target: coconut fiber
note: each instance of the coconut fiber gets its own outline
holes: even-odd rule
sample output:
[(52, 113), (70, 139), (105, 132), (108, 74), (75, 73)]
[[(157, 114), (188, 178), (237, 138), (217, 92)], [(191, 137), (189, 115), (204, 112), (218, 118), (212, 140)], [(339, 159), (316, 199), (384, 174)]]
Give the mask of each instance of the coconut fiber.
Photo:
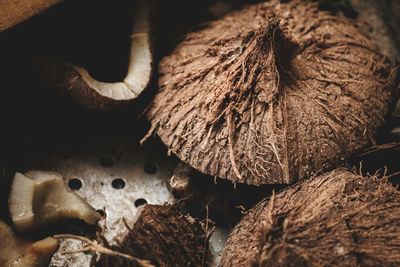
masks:
[(239, 182), (257, 185), (271, 183), (290, 183), (335, 166), (343, 159), (358, 151), (369, 143), (377, 128), (382, 124), (395, 88), (393, 71), (387, 58), (380, 53), (376, 45), (349, 20), (342, 16), (319, 10), (318, 4), (301, 1), (280, 2), (269, 1), (234, 12), (198, 31), (187, 35), (171, 54), (163, 59), (160, 64), (159, 90), (147, 113), (152, 125), (150, 133), (156, 132), (169, 149), (182, 160), (203, 173)]
[(243, 217), (241, 221), (231, 233), (222, 257), (221, 266), (340, 266), (400, 266), (400, 223), (400, 194), (390, 183), (376, 177), (361, 177), (341, 168), (329, 173), (299, 183), (259, 203)]

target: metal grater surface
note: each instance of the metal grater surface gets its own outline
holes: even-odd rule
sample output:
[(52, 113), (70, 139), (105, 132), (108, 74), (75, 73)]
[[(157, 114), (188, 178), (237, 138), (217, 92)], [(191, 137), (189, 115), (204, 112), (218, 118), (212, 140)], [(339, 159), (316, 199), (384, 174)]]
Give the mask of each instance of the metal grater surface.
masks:
[[(101, 227), (105, 229), (104, 236), (110, 245), (116, 244), (116, 240), (121, 237), (126, 229), (123, 219), (129, 224), (134, 220), (137, 211), (137, 207), (145, 203), (154, 204), (174, 203), (175, 199), (166, 187), (166, 182), (170, 177), (176, 163), (170, 158), (154, 151), (154, 147), (142, 147), (128, 139), (103, 142), (99, 140), (85, 145), (78, 150), (72, 150), (67, 147), (62, 147), (61, 151), (51, 151), (37, 164), (33, 165), (33, 169), (57, 171), (62, 174), (67, 184), (79, 195), (98, 210), (103, 210), (107, 217), (100, 222)], [(69, 254), (64, 254), (64, 252), (74, 251), (82, 248), (82, 242), (73, 240), (63, 240), (59, 250), (53, 256), (49, 266), (57, 267), (62, 266), (77, 267), (90, 266), (94, 255), (81, 253)], [(211, 238), (211, 251), (214, 257), (212, 266), (217, 266), (224, 245), (227, 237), (227, 230), (217, 228)]]

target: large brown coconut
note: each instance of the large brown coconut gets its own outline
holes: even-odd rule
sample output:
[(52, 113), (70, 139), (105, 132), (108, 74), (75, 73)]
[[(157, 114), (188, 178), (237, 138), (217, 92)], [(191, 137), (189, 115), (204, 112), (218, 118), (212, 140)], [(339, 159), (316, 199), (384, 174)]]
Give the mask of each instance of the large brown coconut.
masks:
[[(123, 237), (120, 245), (114, 249), (149, 262), (153, 266), (180, 266), (184, 267), (191, 266), (206, 266), (208, 260), (208, 230), (203, 227), (200, 221), (182, 213), (177, 205), (147, 205), (142, 207), (135, 223), (131, 226)], [(107, 256), (101, 261), (100, 266), (108, 267), (127, 266), (141, 266), (134, 261), (130, 261), (123, 258)]]
[(243, 217), (241, 221), (231, 233), (222, 257), (221, 266), (396, 266), (400, 266), (400, 193), (390, 184), (375, 177), (362, 177), (343, 169), (339, 169), (309, 180), (305, 180), (258, 204)]
[(340, 161), (368, 144), (377, 129), (382, 123), (395, 88), (394, 73), (387, 58), (380, 53), (377, 48), (352, 22), (341, 16), (335, 16), (318, 9), (318, 4), (295, 1), (284, 3), (272, 1), (251, 6), (212, 23), (205, 29), (187, 35), (171, 54), (163, 59), (160, 64), (159, 91), (149, 109), (148, 116), (152, 124), (151, 132), (155, 131), (172, 152), (185, 162), (204, 173), (247, 184), (289, 183), (334, 166)]

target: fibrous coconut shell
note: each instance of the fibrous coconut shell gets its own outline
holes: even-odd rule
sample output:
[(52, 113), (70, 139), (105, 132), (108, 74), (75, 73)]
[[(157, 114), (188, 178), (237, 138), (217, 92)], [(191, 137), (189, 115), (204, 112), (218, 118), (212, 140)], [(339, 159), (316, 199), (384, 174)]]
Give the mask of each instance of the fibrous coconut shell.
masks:
[(158, 92), (147, 113), (152, 125), (150, 132), (156, 132), (171, 151), (182, 160), (203, 173), (239, 182), (257, 185), (271, 183), (290, 183), (335, 166), (343, 159), (367, 146), (382, 122), (395, 89), (394, 71), (386, 57), (382, 55), (376, 45), (349, 20), (344, 17), (319, 10), (317, 3), (268, 1), (228, 14), (223, 18), (209, 24), (207, 28), (188, 34), (172, 53), (161, 61), (159, 68), (160, 75)]
[[(121, 244), (114, 249), (141, 259), (148, 261), (155, 266), (205, 266), (208, 261), (208, 241), (207, 234), (200, 221), (192, 217), (181, 212), (179, 207), (175, 205), (151, 205), (147, 204), (141, 208), (141, 210), (133, 226), (129, 226), (128, 232), (123, 236)], [(102, 259), (100, 266), (137, 266), (136, 262), (127, 260), (123, 258), (113, 257), (108, 256)]]
[(223, 254), (220, 266), (375, 266), (398, 266), (400, 262), (400, 227), (399, 223), (400, 215), (400, 193), (389, 183), (376, 177), (363, 177), (343, 169), (339, 169), (328, 173), (299, 183), (259, 203), (243, 217), (241, 221), (231, 233)]

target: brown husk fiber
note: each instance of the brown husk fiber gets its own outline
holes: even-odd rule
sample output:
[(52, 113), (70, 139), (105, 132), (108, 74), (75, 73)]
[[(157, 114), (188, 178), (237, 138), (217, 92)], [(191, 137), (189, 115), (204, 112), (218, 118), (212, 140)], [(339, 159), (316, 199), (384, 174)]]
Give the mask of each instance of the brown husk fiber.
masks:
[(228, 242), (222, 257), (221, 266), (376, 266), (400, 266), (400, 193), (389, 183), (376, 177), (362, 177), (342, 168), (309, 180), (303, 181), (261, 202), (246, 214), (230, 235)]
[[(208, 240), (206, 232), (200, 221), (182, 213), (179, 207), (175, 205), (150, 205), (148, 204), (143, 207), (137, 220), (128, 232), (123, 238), (120, 246), (114, 249), (144, 260), (148, 260), (155, 266), (180, 266), (184, 267), (191, 266), (206, 266), (208, 259)], [(126, 260), (123, 258), (107, 256), (101, 262), (100, 266), (108, 266), (112, 267), (121, 266), (140, 266), (134, 262)]]
[(339, 162), (369, 144), (377, 128), (382, 124), (395, 88), (394, 73), (388, 60), (378, 50), (375, 44), (347, 19), (339, 15), (335, 16), (318, 9), (318, 4), (295, 1), (284, 3), (273, 0), (233, 12), (222, 19), (211, 23), (207, 28), (187, 35), (171, 54), (163, 59), (160, 64), (159, 91), (148, 111), (148, 117), (152, 124), (151, 132), (156, 132), (171, 151), (182, 160), (203, 173), (239, 182), (257, 185), (271, 183), (290, 183), (318, 172), (336, 166)]

